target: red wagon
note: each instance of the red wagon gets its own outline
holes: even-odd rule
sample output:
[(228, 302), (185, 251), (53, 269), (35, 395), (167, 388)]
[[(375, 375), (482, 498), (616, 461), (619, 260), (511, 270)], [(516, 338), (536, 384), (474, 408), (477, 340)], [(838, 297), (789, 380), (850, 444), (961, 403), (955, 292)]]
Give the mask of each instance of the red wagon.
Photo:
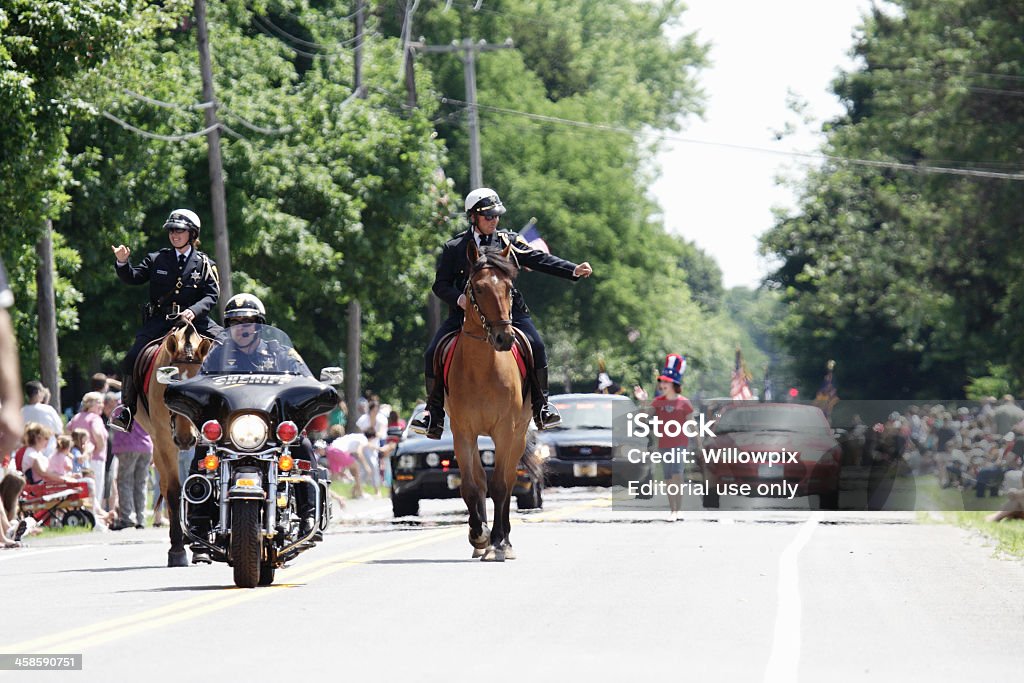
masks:
[(45, 482), (38, 484), (27, 484), (21, 494), (19, 501), (19, 508), (23, 517), (32, 516), (38, 524), (53, 527), (67, 526), (72, 527), (95, 527), (96, 520), (91, 510), (85, 508), (90, 499), (88, 485), (84, 482)]

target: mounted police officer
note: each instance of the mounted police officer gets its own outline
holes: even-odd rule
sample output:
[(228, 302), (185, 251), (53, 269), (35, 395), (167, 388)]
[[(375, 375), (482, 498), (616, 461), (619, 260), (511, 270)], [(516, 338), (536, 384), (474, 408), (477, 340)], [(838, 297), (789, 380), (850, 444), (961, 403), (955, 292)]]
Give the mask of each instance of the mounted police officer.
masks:
[[(435, 381), (433, 363), (435, 350), (443, 336), (462, 327), (466, 302), (465, 290), (470, 266), (467, 256), (467, 247), (472, 239), (478, 248), (489, 246), (504, 248), (511, 244), (511, 254), (521, 266), (574, 281), (592, 274), (590, 263), (576, 264), (530, 247), (518, 233), (497, 230), (500, 216), (507, 212), (497, 193), (491, 188), (478, 188), (467, 194), (465, 208), (471, 228), (445, 244), (438, 263), (433, 292), (450, 307), (450, 315), (441, 325), (427, 349), (424, 357), (427, 394), (427, 410), (411, 424), (413, 430), (434, 439), (441, 438), (444, 422), (444, 394), (443, 381)], [(532, 407), (537, 428), (544, 429), (557, 425), (562, 419), (557, 411), (548, 401), (548, 372), (545, 346), (531, 318), (521, 293), (513, 289), (512, 324), (529, 338), (534, 354), (534, 375), (531, 379)]]
[(199, 250), (200, 219), (194, 212), (186, 209), (175, 209), (164, 223), (172, 247), (147, 254), (137, 267), (129, 262), (131, 251), (126, 245), (112, 247), (116, 260), (116, 271), (119, 278), (127, 284), (140, 285), (149, 282), (149, 302), (144, 306), (143, 327), (137, 331), (134, 344), (126, 356), (123, 366), (122, 406), (112, 417), (109, 424), (112, 428), (123, 431), (131, 431), (137, 399), (137, 390), (132, 379), (135, 362), (140, 352), (148, 343), (165, 335), (177, 324), (190, 321), (200, 333), (209, 337), (217, 337), (223, 330), (207, 316), (217, 303), (220, 295), (219, 278), (215, 262)]

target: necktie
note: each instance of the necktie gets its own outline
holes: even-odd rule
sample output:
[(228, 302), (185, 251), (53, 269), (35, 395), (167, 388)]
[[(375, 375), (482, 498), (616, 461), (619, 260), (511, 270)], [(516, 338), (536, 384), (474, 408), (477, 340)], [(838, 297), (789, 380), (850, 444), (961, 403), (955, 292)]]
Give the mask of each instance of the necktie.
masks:
[(490, 246), (492, 239), (492, 235), (481, 235), (480, 242), (480, 247)]
[(178, 261), (178, 267), (179, 273), (182, 273), (184, 269), (186, 261), (186, 256), (183, 254), (179, 254)]

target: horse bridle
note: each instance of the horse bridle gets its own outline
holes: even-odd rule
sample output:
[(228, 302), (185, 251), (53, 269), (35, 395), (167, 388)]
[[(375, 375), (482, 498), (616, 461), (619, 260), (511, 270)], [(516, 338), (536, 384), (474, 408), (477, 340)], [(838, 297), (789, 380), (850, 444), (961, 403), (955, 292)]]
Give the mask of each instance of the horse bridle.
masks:
[[(492, 322), (489, 322), (478, 304), (473, 287), (473, 276), (484, 270), (493, 269), (493, 266), (489, 266), (485, 265), (471, 275), (467, 283), (466, 287), (468, 298), (474, 310), (478, 316), (485, 332), (485, 336), (479, 336), (464, 330), (462, 331), (469, 337), (483, 341), (488, 341), (491, 336), (492, 327), (497, 326), (511, 326), (513, 322), (511, 319), (504, 319)], [(509, 290), (509, 309), (511, 313), (512, 308), (513, 290)]]

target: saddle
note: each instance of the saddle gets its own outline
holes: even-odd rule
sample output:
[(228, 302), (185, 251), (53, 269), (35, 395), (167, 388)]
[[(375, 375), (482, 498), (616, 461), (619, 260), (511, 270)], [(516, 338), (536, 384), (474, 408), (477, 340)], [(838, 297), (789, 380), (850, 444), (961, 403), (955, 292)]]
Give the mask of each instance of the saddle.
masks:
[[(140, 401), (148, 415), (149, 411), (148, 393), (150, 383), (154, 371), (156, 358), (166, 336), (150, 341), (138, 355), (133, 371), (133, 385), (141, 389), (137, 392)], [(134, 405), (128, 408), (135, 409)]]
[[(531, 384), (527, 378), (532, 376), (534, 360), (532, 347), (526, 335), (516, 328), (512, 327), (516, 340), (511, 350), (518, 366), (522, 381), (522, 394), (525, 401), (529, 393)], [(448, 393), (448, 377), (455, 350), (460, 340), (462, 330), (456, 330), (442, 337), (435, 350), (433, 362), (436, 377), (441, 377), (444, 385), (445, 392)]]

